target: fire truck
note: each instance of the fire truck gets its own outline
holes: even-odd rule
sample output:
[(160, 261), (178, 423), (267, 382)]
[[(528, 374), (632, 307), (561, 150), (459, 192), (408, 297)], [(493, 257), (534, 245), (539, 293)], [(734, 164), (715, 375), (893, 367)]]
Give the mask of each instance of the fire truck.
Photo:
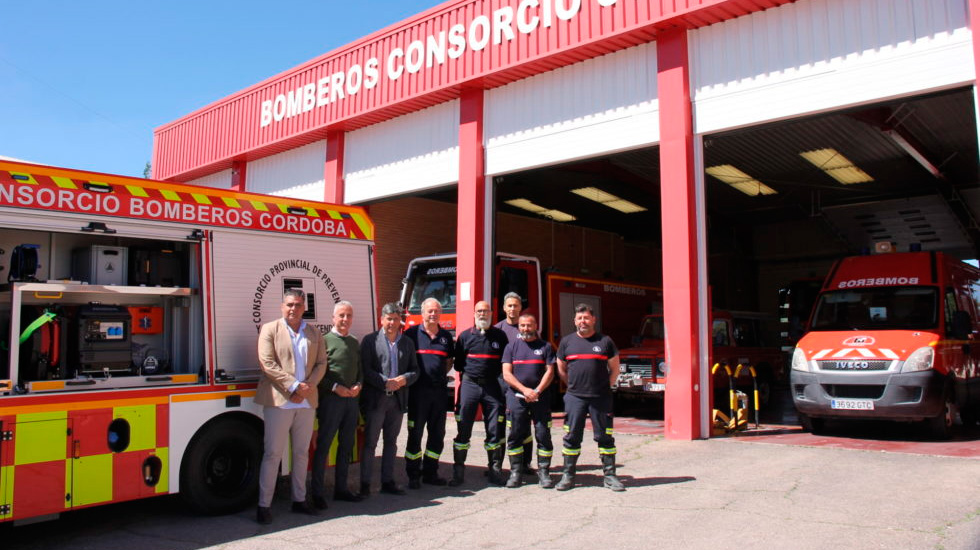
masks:
[[(261, 408), (252, 402), (260, 373), (255, 349), (260, 325), (279, 318), (282, 293), (288, 288), (303, 288), (307, 298), (306, 322), (326, 332), (330, 327), (333, 303), (344, 298), (366, 313), (374, 311), (373, 223), (361, 208), (20, 163), (0, 162), (0, 346), (0, 523), (51, 517), (70, 510), (179, 492), (193, 509), (206, 513), (227, 513), (255, 503), (263, 433)], [(371, 313), (359, 317), (352, 331), (363, 334), (373, 329)]]
[[(709, 361), (711, 365), (717, 364), (723, 368), (715, 369), (710, 383), (717, 402), (728, 400), (729, 383), (727, 366), (732, 376), (739, 375), (731, 381), (735, 387), (749, 395), (758, 390), (760, 407), (768, 404), (774, 387), (785, 383), (785, 356), (775, 343), (775, 338), (769, 329), (772, 319), (764, 313), (716, 310), (712, 312), (711, 333), (712, 346)], [(634, 347), (620, 350), (620, 372), (616, 397), (620, 401), (630, 400), (663, 399), (669, 380), (669, 367), (666, 360), (666, 336), (662, 313), (644, 316)], [(755, 371), (754, 381), (749, 366)]]
[(948, 438), (958, 408), (965, 423), (976, 423), (980, 409), (980, 331), (977, 324), (980, 313), (980, 270), (941, 252), (910, 252), (848, 257), (835, 264), (824, 282), (806, 332), (794, 349), (791, 366), (791, 393), (803, 427), (817, 433), (824, 429), (825, 419), (883, 419), (899, 421), (923, 421), (936, 438)]
[[(573, 321), (575, 304), (586, 303), (592, 307), (597, 317), (596, 330), (611, 337), (618, 347), (629, 346), (635, 329), (635, 320), (646, 313), (662, 309), (663, 297), (661, 288), (615, 281), (585, 278), (550, 272), (542, 273), (538, 258), (502, 253), (496, 255), (493, 290), (497, 320), (504, 319), (503, 298), (508, 292), (515, 292), (523, 298), (522, 312), (533, 314), (537, 318), (541, 335), (556, 345), (563, 336), (574, 331)], [(407, 325), (421, 323), (421, 304), (426, 298), (434, 297), (441, 302), (443, 314), (440, 324), (448, 330), (456, 330), (456, 254), (443, 254), (412, 259), (409, 264), (401, 293), (401, 302), (407, 309)]]

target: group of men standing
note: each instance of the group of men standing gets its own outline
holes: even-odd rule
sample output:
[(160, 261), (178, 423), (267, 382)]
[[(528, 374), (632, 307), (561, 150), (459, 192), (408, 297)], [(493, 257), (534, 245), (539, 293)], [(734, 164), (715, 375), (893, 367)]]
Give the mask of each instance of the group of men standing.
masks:
[[(262, 375), (254, 402), (265, 407), (264, 455), (261, 461), (257, 521), (264, 524), (272, 522), (270, 507), (286, 442), (292, 440), (292, 512), (315, 515), (327, 506), (324, 478), (332, 440), (337, 437), (334, 500), (357, 502), (369, 496), (377, 443), (382, 440), (381, 493), (405, 495), (393, 476), (402, 417), (408, 413), (408, 436), (405, 457), (409, 489), (419, 489), (421, 484), (458, 486), (464, 482), (465, 464), (478, 408), (482, 408), (486, 433), (484, 445), (488, 458), (488, 482), (518, 488), (525, 473), (530, 473), (534, 439), (537, 443), (537, 475), (542, 488), (572, 489), (586, 418), (590, 415), (603, 464), (604, 486), (619, 492), (625, 489), (616, 475), (616, 454), (612, 425), (612, 388), (618, 373), (618, 352), (611, 339), (596, 332), (594, 312), (586, 305), (576, 306), (575, 332), (562, 339), (557, 352), (539, 335), (535, 316), (521, 313), (521, 297), (511, 292), (504, 299), (505, 320), (491, 327), (492, 309), (486, 301), (476, 303), (473, 327), (460, 333), (457, 339), (439, 325), (442, 304), (432, 297), (422, 303), (422, 323), (402, 331), (403, 312), (400, 303), (384, 304), (379, 329), (359, 341), (350, 334), (354, 305), (344, 300), (334, 306), (332, 330), (324, 336), (303, 321), (305, 294), (294, 288), (283, 293), (282, 318), (262, 325), (257, 348)], [(549, 476), (553, 451), (551, 435), (551, 404), (555, 371), (568, 386), (565, 399), (564, 469), (556, 487)], [(445, 379), (451, 367), (462, 373), (456, 410), (457, 434), (453, 441), (453, 471), (449, 481), (439, 476), (438, 465), (444, 446), (447, 397)], [(359, 415), (363, 415), (365, 427), (364, 445), (360, 455), (360, 492), (350, 491), (348, 477)], [(315, 417), (318, 423), (311, 488), (312, 498), (307, 500), (305, 482)], [(510, 461), (510, 475), (505, 479), (502, 469), (505, 451)]]

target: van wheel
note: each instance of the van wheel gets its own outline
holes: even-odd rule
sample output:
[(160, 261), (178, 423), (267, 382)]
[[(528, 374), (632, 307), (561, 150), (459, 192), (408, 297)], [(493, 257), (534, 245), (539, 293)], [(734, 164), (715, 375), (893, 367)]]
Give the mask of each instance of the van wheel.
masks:
[(819, 435), (825, 432), (825, 420), (821, 418), (815, 418), (802, 413), (798, 413), (798, 416), (801, 427), (805, 430), (815, 435)]
[(234, 418), (226, 418), (213, 421), (202, 428), (191, 441), (183, 457), (180, 474), (180, 493), (190, 508), (200, 513), (216, 515), (237, 512), (257, 502), (259, 471), (262, 455), (262, 433), (246, 421)]
[(931, 437), (940, 440), (945, 440), (950, 438), (952, 434), (952, 428), (956, 413), (954, 404), (952, 402), (950, 391), (945, 391), (943, 400), (944, 404), (942, 411), (936, 416), (925, 420), (926, 427)]

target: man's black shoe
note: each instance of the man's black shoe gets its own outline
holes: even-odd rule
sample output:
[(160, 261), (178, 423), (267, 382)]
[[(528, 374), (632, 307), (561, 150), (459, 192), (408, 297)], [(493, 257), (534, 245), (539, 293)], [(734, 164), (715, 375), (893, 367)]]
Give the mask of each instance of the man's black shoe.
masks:
[(334, 500), (338, 501), (355, 502), (360, 502), (362, 499), (362, 497), (350, 491), (342, 491), (334, 493)]
[(440, 486), (447, 486), (447, 480), (436, 475), (432, 476), (423, 476), (422, 482), (429, 485)]
[(410, 479), (408, 484), (408, 488), (413, 490), (417, 489), (421, 489), (421, 480), (418, 478), (413, 478), (411, 479)]
[(314, 516), (319, 515), (318, 511), (311, 506), (308, 502), (304, 501), (294, 501), (291, 508), (292, 512), (302, 514)]
[(328, 506), (327, 500), (321, 496), (312, 496), (312, 504), (315, 509), (320, 510), (327, 510)]
[(370, 497), (370, 483), (362, 483), (360, 486), (359, 496), (362, 500)]
[(398, 486), (395, 482), (387, 482), (382, 484), (380, 492), (393, 495), (405, 495), (406, 491)]
[(267, 525), (272, 523), (272, 515), (270, 507), (262, 507), (257, 507), (256, 520), (258, 524)]

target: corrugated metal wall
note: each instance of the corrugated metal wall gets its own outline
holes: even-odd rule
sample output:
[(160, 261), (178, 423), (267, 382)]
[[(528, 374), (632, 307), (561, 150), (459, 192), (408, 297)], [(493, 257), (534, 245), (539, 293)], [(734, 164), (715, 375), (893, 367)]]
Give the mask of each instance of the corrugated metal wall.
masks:
[(307, 200), (322, 201), (324, 197), (324, 167), (326, 159), (326, 141), (322, 140), (311, 144), (248, 163), (246, 189), (251, 192), (292, 197)]
[(345, 145), (345, 202), (351, 204), (455, 183), (459, 176), (458, 136), (459, 130), (459, 101), (453, 100), (437, 106), (348, 133)]
[(499, 174), (653, 144), (659, 140), (656, 45), (651, 43), (609, 54), (525, 79), (487, 92), (485, 131), (487, 174)]
[(705, 133), (961, 85), (975, 80), (966, 0), (807, 0), (734, 19), (691, 32), (692, 88), (695, 104), (695, 133)]
[(232, 169), (228, 169), (200, 178), (185, 182), (192, 185), (197, 185), (207, 187), (226, 189), (230, 188), (232, 183)]

